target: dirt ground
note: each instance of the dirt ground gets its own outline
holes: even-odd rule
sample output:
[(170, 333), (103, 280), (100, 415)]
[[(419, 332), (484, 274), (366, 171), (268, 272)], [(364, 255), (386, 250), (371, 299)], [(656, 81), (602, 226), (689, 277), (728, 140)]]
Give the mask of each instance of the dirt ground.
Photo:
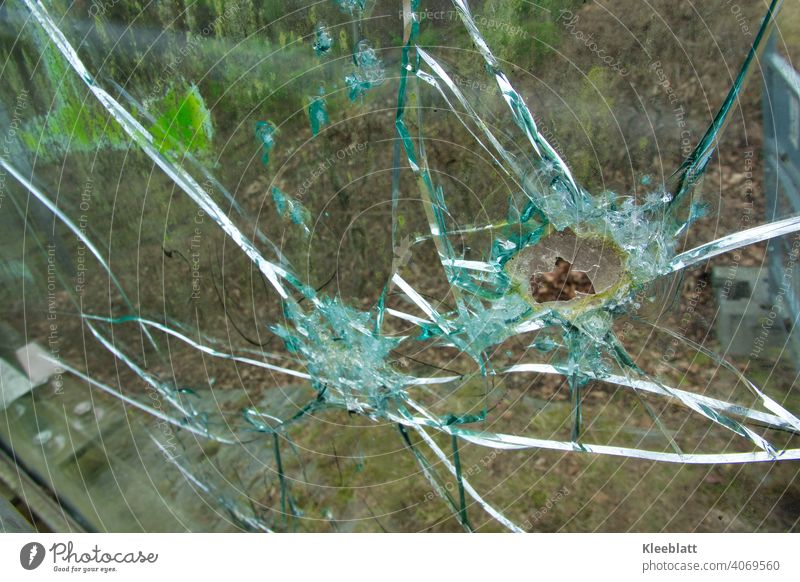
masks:
[[(145, 415), (127, 410), (92, 438), (119, 446), (127, 468), (114, 470), (114, 455), (99, 450), (70, 460), (66, 472), (87, 485), (119, 488), (131, 501), (131, 516), (108, 518), (109, 509), (93, 508), (95, 519), (125, 529), (149, 529), (157, 525), (136, 523), (135, 515), (155, 499), (184, 513), (164, 527), (240, 530), (247, 526), (227, 502), (283, 531), (462, 531), (460, 523), (426, 478), (395, 424), (337, 411), (320, 411), (288, 432), (281, 465), (297, 515), (286, 520), (276, 512), (286, 501), (271, 438), (252, 430), (253, 440), (228, 447), (180, 433), (181, 458), (199, 480), (217, 487), (204, 493), (170, 463), (160, 463)], [(528, 531), (695, 531), (702, 532), (797, 531), (800, 523), (800, 464), (793, 462), (745, 464), (691, 465), (547, 450), (499, 451), (463, 443), (460, 464), (486, 500)], [(392, 262), (386, 211), (364, 210), (387, 202), (391, 186), (392, 148), (381, 142), (393, 122), (393, 95), (377, 93), (387, 111), (353, 120), (327, 132), (326, 155), (346, 148), (364, 134), (377, 144), (365, 158), (349, 159), (314, 184), (330, 196), (306, 199), (321, 234), (306, 241), (269, 211), (267, 188), (306, 175), (315, 155), (275, 153), (269, 176), (253, 152), (252, 136), (232, 133), (224, 155), (243, 164), (223, 164), (217, 169), (264, 231), (284, 234), (278, 242), (322, 293), (339, 294), (361, 309), (371, 308), (380, 295)], [(226, 347), (292, 357), (267, 327), (280, 319), (281, 305), (240, 254), (207, 223), (203, 225), (202, 297), (192, 296), (191, 221), (168, 205), (162, 231), (136, 243), (136, 255), (125, 250), (118, 266), (136, 283), (132, 302), (155, 316), (169, 314), (220, 339)], [(687, 249), (751, 225), (765, 220), (760, 92), (757, 75), (740, 96), (740, 113), (723, 136), (700, 190), (709, 205), (708, 216), (694, 224), (679, 245)], [(309, 389), (265, 370), (206, 358), (184, 343), (158, 336), (166, 347), (159, 360), (136, 329), (117, 324), (114, 339), (147, 359), (146, 372), (190, 389), (181, 397), (200, 400), (239, 422), (246, 407), (290, 409)], [(686, 451), (740, 451), (742, 446), (723, 431), (712, 430), (682, 408), (595, 381), (584, 388), (584, 439), (659, 447), (666, 433)], [(534, 374), (521, 378), (468, 382), (441, 397), (441, 406), (461, 410), (490, 409), (482, 428), (568, 441), (571, 424), (570, 392), (561, 377)], [(680, 162), (680, 150), (634, 145), (641, 123), (620, 107), (617, 131), (593, 107), (597, 94), (580, 94), (578, 85), (563, 92), (588, 104), (580, 121), (594, 124), (597, 163), (577, 162), (589, 184), (624, 185), (642, 193), (641, 168), (651, 167), (654, 179)], [(720, 314), (711, 282), (712, 268), (766, 267), (766, 244), (756, 244), (690, 269), (672, 283), (680, 286), (671, 304), (647, 307), (641, 315), (712, 350), (723, 351), (713, 325)], [(669, 338), (632, 319), (621, 319), (617, 331), (639, 367), (677, 383), (683, 389), (719, 397), (743, 389), (733, 375), (697, 349), (668, 352)], [(61, 357), (88, 365), (97, 380), (143, 398), (147, 385), (106, 351), (85, 348), (92, 336), (75, 315), (61, 318)], [(429, 145), (430, 164), (442, 173), (465, 177), (463, 208), (452, 208), (473, 220), (483, 209), (469, 197), (475, 192), (492, 198), (498, 188), (468, 154), (457, 154), (463, 136), (444, 122), (435, 133), (446, 143)], [(727, 358), (791, 411), (798, 408), (795, 356), (779, 349), (754, 358)], [(474, 363), (452, 349), (431, 349), (432, 342), (420, 341), (411, 348), (393, 351), (393, 364), (404, 371), (474, 371)], [(729, 85), (730, 72), (697, 66), (704, 72), (684, 80), (684, 71), (673, 71), (684, 102), (718, 103)], [(424, 249), (408, 268), (441, 310), (453, 301), (432, 249)], [(563, 265), (539, 282), (542, 300), (569, 299), (575, 291), (590, 292), (592, 285)], [(30, 338), (46, 341), (50, 323), (20, 298), (8, 320)], [(615, 53), (627, 49), (603, 23), (612, 18), (595, 3), (575, 11)], [(781, 23), (786, 55), (800, 59), (800, 9), (789, 5)], [(523, 94), (538, 95), (541, 80), (557, 82), (561, 74), (556, 60), (535, 70), (536, 81), (516, 70)], [(496, 364), (522, 362), (534, 337), (507, 341), (493, 350)], [(96, 284), (82, 298), (85, 304), (119, 314), (120, 297), (110, 297), (108, 285)], [(625, 103), (624, 82), (603, 72), (591, 77), (605, 98)], [(560, 49), (581, 71), (593, 71), (595, 56), (570, 39)], [(473, 502), (467, 510), (476, 531), (499, 531), (501, 527)], [(647, 88), (646, 103), (665, 98), (645, 66), (631, 80)], [(119, 402), (76, 381), (70, 390), (113, 409)], [(427, 456), (449, 492), (457, 497), (457, 486), (431, 454)], [(664, 40), (664, 46), (647, 45), (667, 63), (678, 49)], [(649, 38), (649, 22), (633, 18), (632, 38)], [(75, 313), (75, 305), (64, 292), (55, 299), (61, 313)], [(690, 8), (680, 6), (674, 21), (689, 25)], [(162, 176), (154, 176), (152, 190), (172, 188)], [(545, 123), (558, 129), (558, 116), (544, 114)], [(449, 455), (451, 443), (437, 436), (434, 440)], [(631, 151), (616, 153), (620, 134)], [(557, 353), (540, 355), (543, 362), (556, 362)], [(126, 483), (109, 477), (122, 472), (131, 479)], [(699, 39), (691, 55), (708, 50)], [(785, 445), (790, 436), (769, 434)], [(420, 436), (411, 434), (408, 441), (420, 446)], [(664, 427), (654, 426), (652, 411)]]

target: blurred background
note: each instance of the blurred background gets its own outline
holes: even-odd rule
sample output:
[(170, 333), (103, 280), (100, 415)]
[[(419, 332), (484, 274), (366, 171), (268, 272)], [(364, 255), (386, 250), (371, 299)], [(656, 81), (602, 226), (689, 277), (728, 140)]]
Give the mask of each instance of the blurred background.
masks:
[[(0, 126), (3, 154), (19, 175), (4, 169), (0, 180), (0, 356), (3, 365), (0, 416), (0, 513), (4, 527), (43, 531), (460, 531), (462, 526), (428, 481), (393, 424), (338, 410), (316, 412), (290, 431), (280, 449), (246, 411), (289, 417), (315, 394), (304, 380), (213, 356), (151, 325), (149, 335), (125, 317), (137, 315), (217, 350), (277, 365), (293, 356), (273, 330), (284, 318), (280, 298), (249, 259), (102, 106), (23, 2), (7, 1), (0, 6)], [(153, 136), (152, 149), (193, 178), (268, 259), (291, 264), (303, 284), (361, 310), (375, 307), (398, 264), (415, 289), (444, 312), (454, 299), (430, 239), (420, 241), (428, 226), (410, 164), (397, 156), (396, 111), (403, 59), (403, 2), (346, 0), (316, 2), (59, 0), (43, 3), (52, 21), (100, 86)], [(722, 0), (695, 2), (473, 0), (470, 5), (479, 30), (535, 116), (541, 131), (587, 191), (642, 198), (663, 184), (691, 151), (715, 116), (755, 38), (769, 3)], [(800, 514), (800, 464), (794, 461), (740, 464), (690, 465), (546, 450), (506, 451), (463, 444), (460, 465), (484, 498), (528, 531), (797, 531)], [(787, 410), (800, 410), (795, 324), (798, 311), (797, 237), (786, 237), (721, 255), (664, 284), (679, 286), (675, 300), (615, 321), (617, 335), (640, 366), (681, 389), (717, 397), (742, 389), (735, 374), (707, 355), (717, 351)], [(679, 240), (679, 251), (800, 212), (800, 93), (795, 72), (800, 54), (800, 2), (785, 1), (765, 52), (754, 65), (698, 192), (708, 210)], [(456, 230), (502, 219), (514, 189), (438, 92), (421, 82), (409, 109)], [(418, 44), (437, 60), (505, 147), (526, 160), (532, 153), (451, 2), (420, 2)], [(569, 440), (569, 391), (559, 377), (533, 374), (497, 381), (488, 395), (468, 380), (443, 398), (443, 409), (489, 408), (491, 430)], [(587, 438), (597, 443), (630, 442), (653, 447), (660, 435), (639, 398), (598, 380), (585, 390)], [(476, 367), (466, 355), (424, 339), (392, 351), (392, 365), (411, 374), (466, 374)], [(686, 451), (739, 451), (730, 434), (712, 429), (675, 405), (659, 401), (655, 414)], [(520, 363), (534, 344), (513, 339), (493, 348), (497, 362)], [(491, 244), (489, 232), (458, 239), (465, 256)], [(503, 529), (475, 504), (471, 521), (478, 532)], [(399, 191), (397, 233), (392, 234), (392, 190)], [(392, 333), (411, 334), (414, 325), (394, 320)], [(695, 343), (677, 345), (664, 329), (675, 330)], [(403, 299), (395, 292), (386, 301), (398, 309)], [(777, 440), (789, 449), (794, 437), (784, 433)], [(105, 343), (86, 324), (102, 329)]]

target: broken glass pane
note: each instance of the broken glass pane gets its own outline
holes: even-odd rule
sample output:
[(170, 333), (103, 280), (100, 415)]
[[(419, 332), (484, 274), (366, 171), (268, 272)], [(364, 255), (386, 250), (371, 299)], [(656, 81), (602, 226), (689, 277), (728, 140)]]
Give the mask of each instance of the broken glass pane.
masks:
[[(158, 490), (172, 517), (161, 519), (126, 498), (121, 482), (138, 479), (128, 459), (111, 470), (113, 493), (69, 491), (88, 528), (126, 528), (93, 505), (124, 506), (141, 529), (329, 530), (442, 528), (529, 530), (543, 528), (537, 508), (554, 502), (543, 467), (561, 465), (599, 476), (634, 462), (673, 477), (682, 465), (722, 466), (797, 460), (799, 422), (788, 341), (776, 330), (798, 313), (782, 307), (773, 332), (753, 338), (750, 360), (731, 358), (709, 334), (710, 283), (702, 270), (717, 256), (739, 269), (763, 263), (763, 242), (800, 232), (797, 211), (764, 210), (751, 185), (760, 148), (747, 131), (758, 92), (757, 70), (781, 4), (735, 8), (723, 1), (677, 8), (666, 2), (620, 15), (604, 4), (495, 2), (335, 1), (302, 8), (277, 0), (260, 5), (195, 2), (181, 11), (168, 4), (42, 2), (27, 0), (3, 5), (2, 202), (8, 336), (21, 364), (3, 366), (4, 439), (57, 489), (134, 442), (146, 474), (167, 475)], [(208, 505), (202, 518), (186, 509), (199, 494)], [(735, 271), (716, 286), (739, 285)], [(778, 297), (796, 297), (790, 284)]]

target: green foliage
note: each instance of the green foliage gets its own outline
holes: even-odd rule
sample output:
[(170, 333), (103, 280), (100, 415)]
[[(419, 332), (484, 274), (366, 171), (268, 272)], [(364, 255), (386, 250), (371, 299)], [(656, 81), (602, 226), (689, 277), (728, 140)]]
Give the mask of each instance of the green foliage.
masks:
[(191, 85), (188, 89), (181, 91), (176, 87), (171, 88), (162, 100), (155, 105), (155, 109), (160, 113), (157, 117), (157, 122), (149, 129), (156, 140), (156, 144), (162, 152), (190, 152), (196, 154), (200, 154), (208, 152), (211, 146), (213, 131), (210, 114), (196, 85)]
[(74, 76), (61, 56), (54, 49), (50, 48), (42, 51), (42, 68), (44, 75), (37, 77), (45, 86), (36, 88), (38, 93), (46, 95), (53, 95), (53, 104), (45, 115), (34, 118), (26, 124), (21, 133), (22, 144), (40, 157), (46, 159), (72, 152), (91, 152), (100, 147), (116, 149), (124, 149), (128, 142), (120, 126), (113, 122), (85, 87)]

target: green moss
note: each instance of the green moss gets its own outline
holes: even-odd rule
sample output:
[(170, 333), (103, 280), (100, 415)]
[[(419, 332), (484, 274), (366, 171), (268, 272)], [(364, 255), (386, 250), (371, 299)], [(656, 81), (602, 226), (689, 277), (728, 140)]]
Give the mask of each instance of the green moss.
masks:
[(149, 129), (155, 138), (157, 147), (163, 152), (183, 151), (198, 154), (207, 153), (210, 149), (213, 136), (213, 130), (210, 114), (196, 85), (191, 85), (187, 90), (181, 91), (177, 88), (170, 89), (162, 100), (155, 105), (155, 109), (159, 112), (156, 123)]
[(129, 140), (117, 123), (113, 122), (84, 85), (77, 80), (60, 55), (53, 50), (43, 50), (42, 54), (43, 72), (41, 86), (37, 88), (44, 94), (55, 93), (54, 104), (45, 115), (34, 118), (21, 131), (21, 143), (42, 158), (51, 158), (71, 152), (92, 152), (101, 147), (120, 149), (125, 148)]

